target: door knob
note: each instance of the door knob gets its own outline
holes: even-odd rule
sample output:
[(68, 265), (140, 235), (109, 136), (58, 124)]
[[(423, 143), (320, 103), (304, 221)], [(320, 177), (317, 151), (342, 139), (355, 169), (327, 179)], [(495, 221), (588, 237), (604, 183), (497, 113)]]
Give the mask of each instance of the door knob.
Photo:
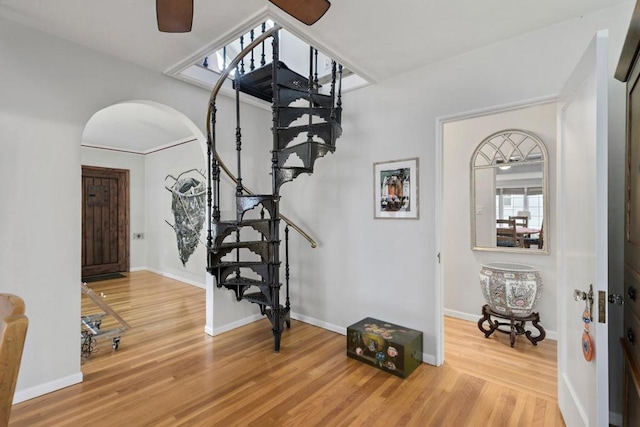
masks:
[(627, 294), (629, 298), (631, 301), (635, 301), (636, 299), (636, 291), (634, 287), (633, 286), (629, 286), (627, 290)]
[(580, 301), (585, 301), (586, 306), (585, 311), (589, 317), (592, 322), (593, 320), (593, 315), (592, 317), (594, 295), (593, 292), (593, 285), (591, 284), (587, 293), (578, 289), (574, 289), (574, 299), (579, 302)]
[(635, 345), (635, 336), (634, 332), (632, 328), (628, 328), (627, 333), (626, 335), (629, 342), (633, 345)]

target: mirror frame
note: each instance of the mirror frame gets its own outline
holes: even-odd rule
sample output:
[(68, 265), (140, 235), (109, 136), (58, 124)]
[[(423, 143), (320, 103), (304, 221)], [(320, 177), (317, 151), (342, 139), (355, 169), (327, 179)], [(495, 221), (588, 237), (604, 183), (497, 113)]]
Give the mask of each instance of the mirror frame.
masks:
[[(470, 163), (470, 169), (471, 177), (470, 182), (471, 246), (471, 250), (478, 251), (516, 253), (523, 253), (533, 255), (549, 255), (549, 181), (548, 166), (549, 160), (546, 146), (538, 136), (531, 132), (520, 129), (506, 129), (494, 133), (483, 139), (473, 152)], [(482, 169), (495, 168), (508, 163), (514, 165), (521, 164), (542, 163), (543, 167), (542, 185), (543, 197), (543, 219), (544, 223), (543, 232), (544, 245), (542, 249), (536, 250), (521, 248), (478, 246), (477, 241), (476, 206), (476, 170)], [(503, 137), (503, 143), (508, 140), (512, 147), (509, 157), (516, 153), (522, 155), (522, 160), (507, 159), (497, 164), (497, 157), (502, 157), (502, 152), (494, 146), (495, 150), (494, 157), (490, 160), (481, 151), (484, 146), (492, 143), (491, 141), (499, 137)], [(527, 139), (533, 140), (540, 149), (543, 159), (526, 160), (532, 149), (525, 153), (519, 151), (518, 146)], [(476, 166), (476, 159), (480, 154), (490, 163), (485, 166)], [(514, 134), (523, 135), (523, 139), (516, 143), (508, 137)]]

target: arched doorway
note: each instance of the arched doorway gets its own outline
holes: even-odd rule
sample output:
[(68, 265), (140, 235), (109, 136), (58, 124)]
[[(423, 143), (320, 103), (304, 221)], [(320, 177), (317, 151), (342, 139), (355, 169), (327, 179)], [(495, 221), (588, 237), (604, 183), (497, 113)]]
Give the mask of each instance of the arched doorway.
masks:
[[(82, 261), (83, 277), (92, 272), (98, 274), (147, 268), (149, 256), (155, 260), (159, 257), (149, 254), (150, 248), (175, 247), (175, 240), (158, 244), (158, 239), (165, 240), (173, 237), (150, 227), (150, 223), (155, 222), (156, 216), (170, 212), (170, 203), (161, 209), (157, 206), (149, 206), (150, 200), (157, 203), (157, 173), (174, 174), (181, 172), (181, 165), (190, 162), (198, 168), (204, 168), (206, 164), (206, 139), (198, 127), (184, 114), (166, 105), (147, 100), (132, 100), (111, 105), (96, 112), (87, 123), (83, 132), (81, 158), (82, 168), (92, 172), (93, 176), (83, 177), (83, 233)], [(154, 168), (158, 158), (170, 159), (164, 170), (154, 170), (155, 175), (149, 176), (150, 163)], [(114, 180), (108, 174), (126, 176), (126, 183), (118, 194)], [(114, 262), (114, 257), (125, 257), (126, 261)], [(176, 164), (175, 168), (169, 167), (174, 160)]]

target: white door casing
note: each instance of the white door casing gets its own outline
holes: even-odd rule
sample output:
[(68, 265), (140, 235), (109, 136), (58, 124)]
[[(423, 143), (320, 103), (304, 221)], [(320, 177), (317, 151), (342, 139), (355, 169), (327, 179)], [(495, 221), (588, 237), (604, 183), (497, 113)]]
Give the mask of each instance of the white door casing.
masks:
[[(607, 148), (607, 51), (608, 31), (599, 31), (566, 83), (558, 98), (558, 154), (557, 173), (558, 181), (556, 207), (557, 211), (558, 325), (558, 403), (567, 426), (607, 426), (609, 422), (608, 397), (608, 337), (607, 324), (598, 322), (598, 291), (607, 292)], [(582, 317), (586, 302), (574, 300), (574, 288), (587, 292), (593, 283), (594, 298), (591, 323), (588, 329), (595, 349), (593, 358), (589, 363), (583, 356), (582, 337), (585, 327)]]

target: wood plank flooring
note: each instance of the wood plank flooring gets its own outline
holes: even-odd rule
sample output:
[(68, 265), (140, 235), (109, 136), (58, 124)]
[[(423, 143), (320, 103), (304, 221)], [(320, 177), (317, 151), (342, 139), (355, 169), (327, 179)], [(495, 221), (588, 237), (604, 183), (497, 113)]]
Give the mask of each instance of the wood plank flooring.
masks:
[[(554, 341), (546, 340), (534, 347), (523, 337), (518, 337), (515, 348), (509, 348), (508, 336), (499, 334), (486, 340), (474, 323), (446, 317), (446, 363), (438, 368), (424, 364), (404, 380), (346, 357), (344, 336), (296, 321), (283, 335), (281, 353), (273, 354), (270, 326), (266, 319), (214, 337), (204, 334), (205, 297), (204, 290), (146, 272), (135, 272), (124, 278), (89, 284), (133, 327), (123, 335), (118, 351), (113, 351), (108, 340), (98, 341), (97, 350), (83, 365), (84, 382), (13, 406), (10, 426), (393, 426), (564, 426), (556, 401), (556, 349)], [(83, 314), (99, 312), (83, 296)], [(105, 320), (103, 330), (113, 326)]]

